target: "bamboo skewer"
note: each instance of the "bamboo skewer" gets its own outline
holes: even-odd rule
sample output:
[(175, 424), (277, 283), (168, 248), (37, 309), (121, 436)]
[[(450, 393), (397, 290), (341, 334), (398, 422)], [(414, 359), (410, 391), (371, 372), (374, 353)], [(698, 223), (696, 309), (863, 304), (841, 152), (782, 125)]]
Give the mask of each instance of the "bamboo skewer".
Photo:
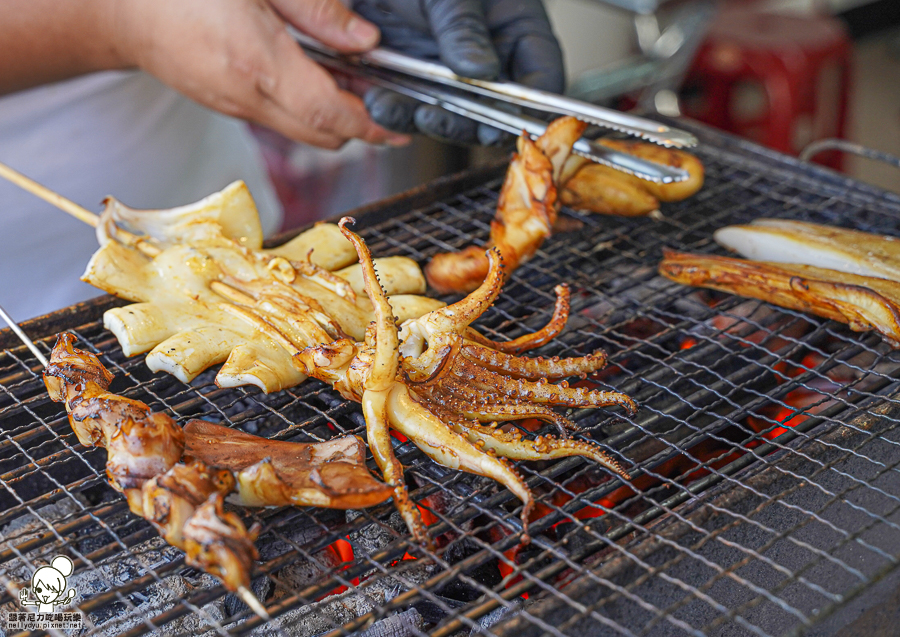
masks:
[[(0, 176), (30, 193), (40, 198), (84, 223), (96, 228), (100, 222), (100, 216), (74, 202), (0, 162)], [(117, 229), (123, 239), (128, 243), (137, 247), (150, 257), (156, 256), (161, 250), (146, 241), (148, 240), (122, 229)]]
[(0, 162), (0, 175), (5, 179), (51, 204), (92, 227), (97, 227), (99, 220), (99, 216), (37, 182)]

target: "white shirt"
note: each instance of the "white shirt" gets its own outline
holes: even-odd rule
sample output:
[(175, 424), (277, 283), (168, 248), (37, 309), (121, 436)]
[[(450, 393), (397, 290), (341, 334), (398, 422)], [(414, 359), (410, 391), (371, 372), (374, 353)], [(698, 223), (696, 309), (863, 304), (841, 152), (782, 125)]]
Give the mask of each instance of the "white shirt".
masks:
[[(244, 123), (213, 112), (196, 104), (141, 72), (101, 72), (0, 97), (0, 161), (92, 211), (101, 211), (100, 201), (108, 194), (135, 208), (167, 208), (194, 202), (240, 178), (246, 182), (258, 205), (264, 231), (268, 234), (280, 228), (282, 210), (266, 172), (258, 146)], [(94, 230), (5, 180), (0, 180), (0, 303), (18, 322), (100, 294), (96, 289), (78, 280), (97, 245)]]

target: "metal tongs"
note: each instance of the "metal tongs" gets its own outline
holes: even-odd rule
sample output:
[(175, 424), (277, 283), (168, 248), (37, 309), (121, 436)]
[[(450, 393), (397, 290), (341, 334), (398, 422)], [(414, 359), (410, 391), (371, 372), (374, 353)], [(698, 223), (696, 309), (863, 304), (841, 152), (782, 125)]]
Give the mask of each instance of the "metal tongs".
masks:
[[(340, 72), (360, 76), (372, 83), (516, 135), (524, 130), (534, 138), (546, 130), (546, 123), (538, 119), (504, 110), (473, 99), (468, 96), (478, 96), (557, 115), (570, 115), (592, 124), (636, 136), (664, 146), (682, 148), (696, 145), (698, 139), (689, 133), (635, 116), (509, 82), (492, 82), (459, 77), (446, 67), (383, 49), (356, 56), (341, 55), (309, 37), (294, 31), (293, 35), (310, 56), (324, 66)], [(688, 179), (687, 171), (646, 160), (605, 147), (583, 137), (573, 147), (574, 153), (634, 176), (658, 183), (672, 183)]]

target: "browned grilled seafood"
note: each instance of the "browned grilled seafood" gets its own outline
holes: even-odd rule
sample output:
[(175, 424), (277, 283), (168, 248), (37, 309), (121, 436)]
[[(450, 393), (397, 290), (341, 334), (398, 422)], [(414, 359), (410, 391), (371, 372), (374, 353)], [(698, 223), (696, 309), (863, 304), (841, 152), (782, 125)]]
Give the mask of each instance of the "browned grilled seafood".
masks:
[(375, 480), (365, 467), (365, 444), (358, 438), (350, 436), (323, 443), (309, 444), (267, 440), (203, 421), (190, 421), (183, 430), (166, 413), (152, 412), (145, 403), (107, 392), (113, 376), (92, 353), (74, 348), (74, 335), (61, 333), (43, 377), (52, 400), (65, 403), (71, 425), (82, 445), (106, 447), (108, 455), (106, 470), (110, 484), (126, 496), (131, 511), (149, 521), (169, 543), (185, 551), (187, 563), (218, 576), (230, 591), (248, 587), (253, 560), (258, 557), (254, 544), (258, 529), (246, 527), (236, 514), (223, 510), (224, 497), (230, 495), (240, 504), (251, 506), (296, 504), (348, 508), (366, 507), (390, 498), (391, 488)]
[(696, 193), (702, 186), (704, 179), (704, 167), (697, 157), (684, 151), (662, 147), (651, 143), (636, 141), (601, 139), (598, 143), (613, 149), (651, 161), (686, 170), (689, 176), (686, 180), (667, 184), (651, 182), (590, 161), (579, 156), (569, 156), (560, 179), (564, 185), (560, 193), (560, 201), (571, 208), (604, 214), (631, 216), (645, 215), (659, 209), (659, 202), (680, 201)]
[(811, 266), (765, 262), (757, 262), (725, 257), (666, 251), (658, 270), (661, 274), (682, 284), (709, 288), (767, 301), (780, 306), (807, 312), (848, 324), (851, 329), (857, 331), (877, 330), (892, 347), (900, 347), (900, 283), (880, 278), (858, 275)]
[[(630, 216), (646, 215), (658, 209), (660, 201), (677, 201), (692, 195), (702, 186), (704, 175), (702, 163), (694, 156), (683, 151), (663, 148), (651, 143), (613, 140), (598, 140), (602, 145), (649, 160), (688, 170), (689, 180), (669, 184), (656, 184), (570, 154), (572, 146), (584, 130), (584, 124), (571, 117), (562, 117), (551, 123), (543, 135), (533, 142), (524, 133), (518, 140), (517, 154), (512, 159), (500, 194), (488, 244), (499, 249), (509, 272), (532, 256), (546, 238), (551, 235), (560, 202), (572, 208), (600, 213)], [(439, 292), (472, 292), (484, 279), (489, 269), (484, 247), (470, 246), (460, 251), (435, 255), (424, 270), (428, 283)]]
[(503, 282), (502, 256), (496, 247), (489, 252), (489, 272), (481, 287), (461, 301), (405, 322), (398, 332), (389, 301), (378, 282), (369, 252), (363, 240), (347, 229), (348, 217), (339, 225), (358, 251), (367, 292), (375, 309), (376, 323), (367, 331), (365, 343), (344, 339), (302, 350), (294, 359), (303, 372), (329, 383), (346, 398), (361, 402), (367, 425), (368, 443), (387, 483), (394, 487), (394, 501), (416, 540), (429, 541), (418, 510), (409, 500), (401, 467), (393, 453), (388, 430), (394, 429), (406, 436), (431, 458), (445, 466), (493, 478), (514, 492), (524, 503), (522, 517), (524, 528), (534, 500), (530, 490), (506, 458), (533, 460), (577, 456), (590, 458), (626, 479), (627, 472), (595, 443), (545, 436), (530, 441), (517, 431), (506, 432), (496, 422), (533, 418), (552, 422), (564, 430), (575, 425), (549, 407), (556, 405), (571, 407), (621, 406), (633, 414), (636, 404), (622, 393), (575, 388), (547, 382), (575, 375), (583, 375), (602, 368), (607, 360), (603, 351), (584, 357), (552, 360), (523, 358), (513, 355), (547, 341), (563, 327), (568, 307), (566, 290), (562, 289), (552, 325), (528, 339), (521, 339), (505, 346), (489, 341), (468, 328), (497, 298)]
[[(518, 140), (517, 152), (511, 162), (499, 196), (496, 214), (491, 226), (491, 237), (487, 247), (496, 246), (500, 251), (510, 272), (531, 256), (550, 234), (558, 212), (557, 189), (561, 172), (575, 142), (587, 125), (572, 117), (564, 117), (553, 121), (534, 143), (525, 133)], [(436, 254), (425, 268), (425, 274), (429, 284), (439, 292), (469, 292), (478, 287), (487, 275), (489, 264), (483, 247), (471, 246), (459, 252)]]

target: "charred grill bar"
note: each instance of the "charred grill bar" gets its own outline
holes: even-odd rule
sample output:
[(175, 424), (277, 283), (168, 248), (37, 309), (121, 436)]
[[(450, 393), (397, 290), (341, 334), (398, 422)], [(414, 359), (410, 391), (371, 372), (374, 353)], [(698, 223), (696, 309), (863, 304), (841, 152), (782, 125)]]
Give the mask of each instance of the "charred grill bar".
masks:
[[(596, 409), (572, 414), (589, 436), (629, 463), (633, 481), (627, 484), (579, 458), (518, 465), (540, 503), (530, 525), (532, 546), (517, 547), (519, 500), (496, 483), (436, 466), (407, 441), (395, 439), (395, 450), (439, 548), (432, 556), (411, 545), (391, 503), (360, 512), (290, 508), (240, 511), (246, 522), (263, 524), (253, 588), (274, 619), (267, 626), (211, 578), (191, 568), (108, 486), (103, 472), (105, 451), (79, 446), (60, 405), (50, 402), (40, 378), (40, 364), (7, 331), (1, 332), (0, 405), (0, 576), (3, 610), (15, 610), (16, 589), (36, 567), (63, 552), (76, 562), (68, 584), (76, 588), (88, 634), (248, 634), (338, 635), (365, 628), (447, 636), (491, 631), (496, 634), (781, 635), (815, 626), (824, 635), (884, 602), (883, 588), (896, 579), (900, 547), (900, 354), (889, 350), (876, 335), (851, 333), (845, 326), (762, 303), (679, 286), (655, 274), (662, 248), (716, 253), (712, 230), (761, 216), (782, 217), (895, 233), (900, 216), (899, 199), (702, 129), (698, 153), (707, 168), (706, 186), (692, 199), (664, 206), (661, 220), (593, 216), (561, 211), (563, 229), (514, 273), (495, 307), (478, 322), (487, 336), (502, 340), (539, 328), (552, 314), (555, 284), (570, 283), (573, 309), (566, 332), (537, 354), (576, 357), (604, 347), (611, 363), (588, 382), (632, 395), (642, 407), (633, 419)], [(188, 386), (167, 375), (152, 375), (140, 357), (127, 359), (98, 319), (106, 298), (25, 325), (47, 353), (57, 332), (67, 328), (117, 376), (110, 389), (173, 415), (181, 423), (201, 417), (274, 439), (314, 441), (366, 430), (359, 408), (316, 380), (267, 397), (254, 389), (216, 389), (209, 371)], [(361, 233), (377, 256), (400, 254), (419, 260), (487, 238), (500, 182), (500, 169), (448, 180), (358, 213)]]

